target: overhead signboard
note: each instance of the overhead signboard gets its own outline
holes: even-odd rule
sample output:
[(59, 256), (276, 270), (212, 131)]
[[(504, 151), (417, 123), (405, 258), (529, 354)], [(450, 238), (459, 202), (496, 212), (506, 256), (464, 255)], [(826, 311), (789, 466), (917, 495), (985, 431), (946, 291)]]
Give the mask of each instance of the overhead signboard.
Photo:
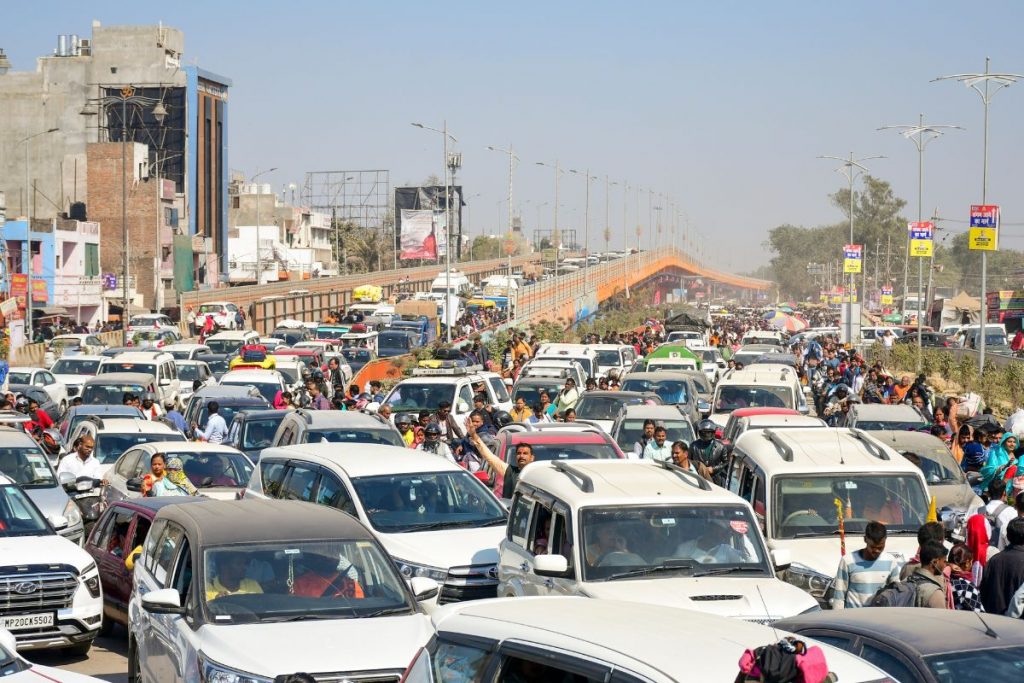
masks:
[(910, 246), (910, 255), (916, 257), (931, 258), (934, 253), (933, 249), (934, 223), (925, 221), (927, 222), (912, 222), (908, 223)]
[(850, 244), (844, 246), (844, 273), (849, 274), (858, 274), (862, 272), (862, 245)]
[(998, 250), (999, 205), (972, 205), (970, 213), (969, 244), (969, 250), (994, 251)]

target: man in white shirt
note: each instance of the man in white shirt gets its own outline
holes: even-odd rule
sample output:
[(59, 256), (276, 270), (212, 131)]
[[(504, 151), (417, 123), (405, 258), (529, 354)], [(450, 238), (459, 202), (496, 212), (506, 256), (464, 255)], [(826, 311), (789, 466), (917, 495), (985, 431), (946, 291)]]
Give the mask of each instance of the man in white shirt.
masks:
[(1018, 438), (1019, 443), (1024, 437), (1024, 406), (1020, 406), (1009, 417), (1005, 423), (1004, 426), (1005, 431), (1014, 433)]
[(218, 414), (220, 404), (216, 401), (211, 401), (208, 405), (208, 409), (209, 415), (205, 429), (200, 430), (197, 424), (193, 423), (193, 430), (196, 436), (207, 442), (217, 444), (222, 443), (227, 436), (228, 430), (226, 423), (223, 417)]
[(641, 456), (642, 459), (653, 460), (664, 462), (672, 462), (671, 447), (667, 442), (667, 432), (665, 426), (657, 426), (654, 431), (654, 436), (653, 440), (648, 442), (645, 447)]
[(74, 453), (67, 454), (60, 462), (57, 469), (57, 475), (67, 472), (76, 478), (89, 477), (95, 479), (102, 479), (103, 466), (93, 454), (95, 443), (93, 437), (85, 434), (76, 441)]
[(579, 398), (579, 392), (576, 388), (575, 380), (567, 377), (563, 390), (559, 392), (554, 402), (556, 414), (560, 415), (570, 408), (574, 409)]

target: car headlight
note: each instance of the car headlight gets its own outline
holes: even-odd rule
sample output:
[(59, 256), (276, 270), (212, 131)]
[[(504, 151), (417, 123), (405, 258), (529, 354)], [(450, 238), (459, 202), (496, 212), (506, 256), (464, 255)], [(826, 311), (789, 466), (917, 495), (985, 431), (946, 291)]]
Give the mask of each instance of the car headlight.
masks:
[(74, 501), (69, 499), (63, 511), (63, 515), (67, 521), (68, 527), (74, 526), (82, 522), (82, 515), (77, 505)]
[(396, 558), (395, 562), (400, 572), (404, 578), (409, 579), (416, 577), (425, 577), (443, 583), (447, 577), (447, 570), (413, 563)]
[(273, 679), (255, 675), (235, 670), (208, 659), (204, 654), (200, 653), (198, 657), (198, 663), (200, 674), (200, 680), (204, 683), (273, 683)]
[(98, 569), (96, 563), (90, 563), (81, 573), (82, 580), (90, 594), (94, 598), (100, 597), (101, 593), (101, 587)]
[(809, 567), (794, 562), (785, 572), (785, 580), (789, 583), (804, 590), (817, 599), (822, 599), (832, 586), (834, 578), (817, 572)]

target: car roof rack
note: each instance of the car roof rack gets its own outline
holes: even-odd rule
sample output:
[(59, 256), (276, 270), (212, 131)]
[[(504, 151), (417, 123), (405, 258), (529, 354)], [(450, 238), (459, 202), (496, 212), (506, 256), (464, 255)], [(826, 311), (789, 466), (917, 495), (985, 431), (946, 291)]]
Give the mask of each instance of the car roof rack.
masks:
[(890, 457), (880, 445), (863, 430), (851, 427), (850, 431), (851, 435), (862, 442), (871, 455), (881, 460), (890, 460)]
[(591, 493), (595, 490), (592, 478), (587, 474), (581, 471), (576, 466), (564, 461), (554, 461), (552, 467), (557, 471), (564, 473), (572, 479), (578, 480), (578, 487), (585, 493)]
[(712, 491), (711, 486), (709, 482), (701, 476), (668, 461), (654, 460), (655, 465), (663, 469), (676, 473), (691, 484), (696, 486), (705, 491)]
[(783, 460), (791, 463), (794, 459), (794, 452), (792, 448), (781, 436), (771, 429), (766, 429), (762, 431), (762, 436), (772, 443), (780, 453)]

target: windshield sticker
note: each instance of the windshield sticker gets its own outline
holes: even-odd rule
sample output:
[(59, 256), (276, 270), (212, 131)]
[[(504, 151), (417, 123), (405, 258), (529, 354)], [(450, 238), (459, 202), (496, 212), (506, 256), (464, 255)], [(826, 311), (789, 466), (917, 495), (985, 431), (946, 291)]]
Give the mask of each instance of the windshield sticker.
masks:
[(748, 525), (746, 521), (733, 520), (729, 522), (729, 524), (733, 531), (739, 534), (747, 534), (749, 529)]

